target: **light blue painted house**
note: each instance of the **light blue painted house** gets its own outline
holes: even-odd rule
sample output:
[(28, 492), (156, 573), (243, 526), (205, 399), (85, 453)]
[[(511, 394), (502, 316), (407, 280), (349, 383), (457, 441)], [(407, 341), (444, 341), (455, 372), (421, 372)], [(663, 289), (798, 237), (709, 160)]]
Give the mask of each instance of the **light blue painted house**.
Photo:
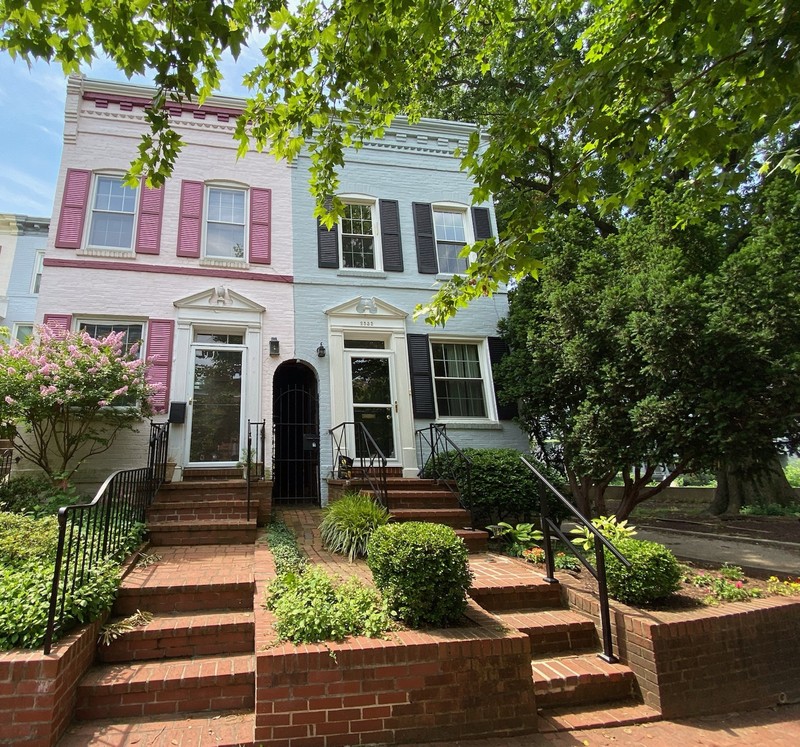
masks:
[(50, 219), (10, 214), (0, 214), (0, 325), (8, 327), (13, 339), (22, 341), (32, 333), (36, 307), (43, 268), (42, 264), (46, 247)]
[[(354, 459), (379, 448), (396, 476), (416, 477), (421, 459), (418, 430), (445, 424), (449, 438), (460, 447), (512, 447), (527, 450), (527, 439), (511, 420), (515, 410), (496, 403), (491, 364), (504, 354), (504, 346), (497, 336), (497, 323), (508, 311), (505, 292), (473, 303), (441, 329), (412, 318), (416, 305), (429, 301), (439, 282), (464, 269), (467, 261), (458, 257), (465, 244), (497, 234), (492, 204), (471, 204), (471, 183), (460, 169), (454, 151), (465, 146), (473, 125), (427, 119), (413, 126), (398, 120), (382, 138), (347, 152), (339, 196), (346, 206), (344, 217), (329, 231), (314, 218), (314, 202), (308, 190), (310, 158), (300, 157), (293, 172), (293, 205), (295, 358), (276, 369), (274, 385), (275, 478), (274, 495), (276, 502), (314, 493), (312, 461), (316, 458), (309, 435), (319, 432), (320, 499), (325, 504), (328, 478), (340, 476), (339, 455)], [(371, 437), (364, 441), (362, 424)]]

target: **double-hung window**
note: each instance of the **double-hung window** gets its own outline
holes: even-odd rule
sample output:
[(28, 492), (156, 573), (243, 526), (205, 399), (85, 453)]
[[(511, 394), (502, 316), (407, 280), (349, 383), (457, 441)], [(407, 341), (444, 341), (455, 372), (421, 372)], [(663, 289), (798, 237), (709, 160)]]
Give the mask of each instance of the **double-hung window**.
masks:
[(466, 215), (465, 211), (433, 207), (433, 213), (436, 248), (439, 274), (456, 274), (465, 272), (468, 264), (468, 258), (458, 256), (467, 243), (466, 226)]
[[(138, 355), (142, 357), (143, 349), (144, 326), (142, 322), (90, 321), (78, 321), (78, 330), (87, 332), (90, 336), (96, 339), (103, 339), (112, 333), (123, 333), (122, 344), (122, 350), (127, 354), (134, 345), (138, 345)], [(117, 406), (132, 406), (136, 404), (135, 399), (128, 395), (123, 395), (114, 399), (112, 405)]]
[(247, 191), (243, 189), (209, 186), (206, 191), (207, 197), (205, 252), (207, 257), (245, 260), (246, 234), (246, 199)]
[(122, 176), (100, 174), (95, 176), (88, 244), (91, 247), (129, 250), (133, 249), (134, 224), (137, 202), (137, 188), (124, 185)]
[(31, 287), (31, 294), (35, 295), (39, 293), (43, 268), (44, 251), (38, 251), (35, 256), (34, 263)]
[(364, 203), (347, 203), (344, 208), (344, 212), (341, 219), (341, 264), (342, 268), (365, 269), (379, 269), (379, 262), (376, 250), (376, 239), (374, 215), (374, 205)]
[(487, 410), (484, 381), (482, 375), (480, 348), (477, 343), (436, 342), (432, 341), (431, 348), (433, 363), (434, 387), (437, 413), (440, 418), (487, 418)]

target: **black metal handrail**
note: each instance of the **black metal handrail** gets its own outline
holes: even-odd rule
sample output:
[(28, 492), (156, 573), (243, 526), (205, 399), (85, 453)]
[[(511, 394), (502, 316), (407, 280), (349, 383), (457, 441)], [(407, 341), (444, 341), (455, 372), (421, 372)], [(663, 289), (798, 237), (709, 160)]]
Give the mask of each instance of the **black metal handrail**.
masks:
[(144, 523), (146, 512), (164, 478), (168, 442), (169, 424), (151, 424), (148, 467), (116, 471), (107, 478), (90, 503), (60, 507), (58, 515), (59, 533), (51, 591), (47, 628), (44, 639), (44, 653), (49, 654), (54, 640), (71, 620), (68, 604), (74, 592), (88, 580), (92, 572), (105, 561), (116, 557), (124, 550), (135, 525)]
[[(334, 470), (339, 477), (352, 478), (352, 469), (358, 459), (360, 463), (359, 467), (364, 477), (368, 481), (375, 498), (384, 508), (388, 508), (387, 459), (366, 426), (362, 422), (346, 421), (330, 429)], [(353, 426), (354, 449), (352, 458), (349, 454), (348, 441), (349, 426)]]
[(244, 462), (247, 497), (247, 519), (249, 522), (251, 515), (251, 482), (265, 480), (266, 428), (266, 421), (253, 421), (247, 420), (247, 442), (246, 453)]
[[(472, 502), (471, 461), (457, 445), (448, 437), (446, 424), (432, 423), (427, 427), (416, 430), (418, 465), (420, 463), (419, 476), (429, 476), (447, 487), (457, 498), (461, 507), (469, 510)], [(455, 455), (445, 457), (444, 454)]]
[(0, 485), (10, 476), (13, 462), (13, 448), (0, 449)]
[(595, 560), (594, 567), (583, 554), (563, 533), (558, 524), (550, 518), (547, 495), (543, 494), (540, 503), (545, 559), (547, 574), (544, 579), (550, 583), (556, 583), (554, 557), (552, 549), (551, 532), (572, 549), (578, 559), (597, 581), (598, 585), (601, 625), (603, 642), (603, 652), (598, 656), (611, 664), (619, 660), (613, 653), (613, 647), (605, 563), (605, 549), (612, 553), (622, 564), (630, 569), (630, 563), (608, 539), (522, 455), (522, 461), (563, 505), (581, 526), (588, 530), (594, 538)]

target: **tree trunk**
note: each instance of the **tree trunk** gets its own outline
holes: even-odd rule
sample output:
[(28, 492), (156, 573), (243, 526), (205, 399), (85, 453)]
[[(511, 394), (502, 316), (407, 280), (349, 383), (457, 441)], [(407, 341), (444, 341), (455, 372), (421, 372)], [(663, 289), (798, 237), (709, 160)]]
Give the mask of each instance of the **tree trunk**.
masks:
[(798, 500), (793, 488), (789, 485), (777, 453), (762, 470), (756, 471), (742, 469), (742, 465), (726, 463), (716, 472), (717, 486), (714, 499), (708, 510), (714, 514), (737, 514), (743, 506), (774, 504), (786, 506)]

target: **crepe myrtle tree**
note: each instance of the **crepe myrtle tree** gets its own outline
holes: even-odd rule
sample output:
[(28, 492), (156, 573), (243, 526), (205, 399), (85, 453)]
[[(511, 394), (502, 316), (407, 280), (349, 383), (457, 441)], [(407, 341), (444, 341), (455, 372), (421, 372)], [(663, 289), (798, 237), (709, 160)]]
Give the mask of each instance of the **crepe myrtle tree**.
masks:
[(18, 453), (44, 471), (55, 484), (65, 487), (76, 471), (89, 458), (108, 450), (121, 430), (132, 429), (144, 417), (151, 413), (150, 397), (157, 391), (147, 380), (147, 365), (139, 356), (136, 344), (126, 351), (123, 345), (123, 333), (112, 333), (102, 339), (95, 339), (85, 332), (57, 333), (43, 325), (27, 343), (0, 345), (0, 422), (11, 438)]

